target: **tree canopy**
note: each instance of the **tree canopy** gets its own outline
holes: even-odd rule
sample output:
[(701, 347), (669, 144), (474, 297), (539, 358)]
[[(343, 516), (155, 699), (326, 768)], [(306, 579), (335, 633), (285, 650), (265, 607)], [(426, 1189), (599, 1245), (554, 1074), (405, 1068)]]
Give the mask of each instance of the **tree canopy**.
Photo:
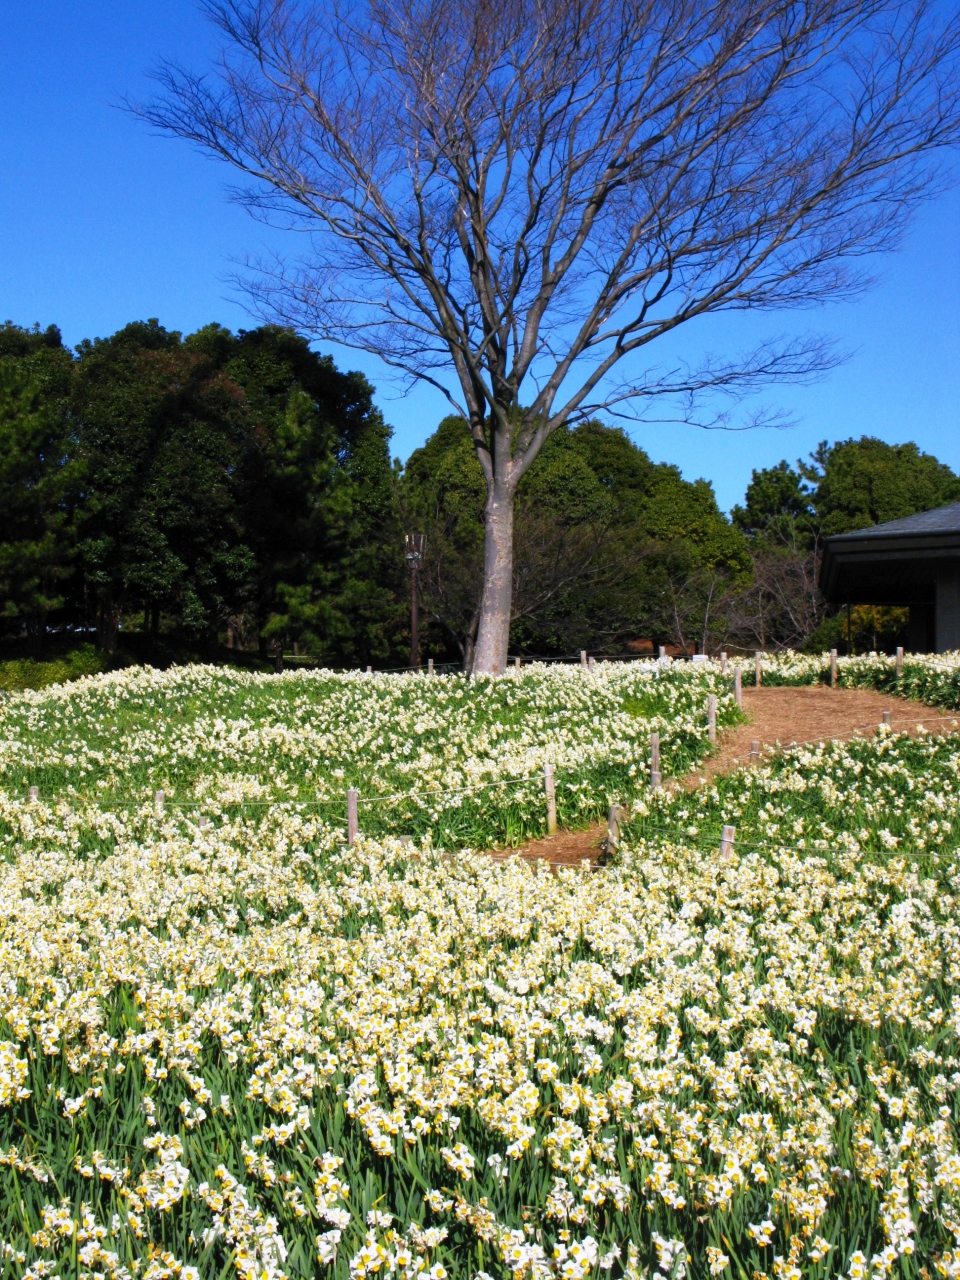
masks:
[[(642, 635), (681, 645), (704, 642), (704, 615), (708, 634), (712, 635), (706, 598), (719, 582), (744, 581), (751, 565), (745, 540), (720, 511), (707, 481), (685, 482), (676, 466), (655, 463), (620, 429), (592, 420), (573, 428), (561, 427), (546, 444), (540, 462), (518, 488), (512, 650), (546, 654), (598, 647), (617, 649)], [(450, 416), (408, 461), (401, 484), (406, 522), (419, 523), (427, 534), (426, 603), (437, 623), (454, 641), (467, 664), (479, 621), (484, 532), (485, 489), (480, 468), (460, 421)]]
[(100, 645), (113, 651), (121, 623), (139, 610), (145, 632), (156, 640), (165, 617), (185, 639), (212, 644), (225, 629), (231, 643), (258, 637), (264, 646), (275, 636), (301, 641), (332, 662), (397, 656), (390, 622), (398, 569), (388, 429), (372, 402), (372, 389), (360, 374), (344, 374), (291, 331), (268, 326), (236, 335), (214, 324), (185, 337), (152, 321), (131, 323), (110, 337), (82, 342), (74, 355), (62, 347), (57, 330), (28, 331), (9, 324), (0, 331), (0, 489), (6, 496), (0, 516), (0, 571), (4, 618), (95, 622)]
[[(390, 459), (390, 432), (362, 375), (343, 372), (291, 330), (269, 325), (237, 333), (212, 324), (186, 336), (148, 319), (68, 350), (56, 330), (0, 325), (0, 635), (36, 649), (51, 632), (63, 637), (95, 627), (102, 649), (159, 661), (174, 651), (268, 652), (276, 644), (333, 665), (399, 666), (410, 660), (410, 582), (403, 556), (404, 533), (424, 533), (422, 649), (425, 655), (471, 667), (482, 611), (488, 493), (480, 461), (462, 418), (447, 416), (403, 465)], [(510, 650), (530, 656), (634, 652), (663, 643), (681, 651), (895, 641), (903, 612), (863, 611), (861, 639), (842, 636), (817, 590), (818, 555), (824, 537), (960, 500), (960, 476), (914, 444), (888, 444), (870, 436), (821, 444), (808, 459), (753, 471), (742, 504), (725, 516), (707, 479), (686, 480), (675, 466), (655, 462), (620, 426), (593, 419), (554, 430), (517, 488)]]

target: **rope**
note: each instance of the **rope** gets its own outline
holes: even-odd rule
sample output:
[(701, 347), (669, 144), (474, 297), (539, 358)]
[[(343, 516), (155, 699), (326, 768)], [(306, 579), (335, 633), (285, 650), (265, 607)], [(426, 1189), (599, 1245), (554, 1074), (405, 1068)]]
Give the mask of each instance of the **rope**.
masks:
[[(435, 788), (419, 791), (415, 790), (379, 796), (358, 796), (358, 804), (365, 806), (415, 801), (423, 797), (442, 795), (448, 796), (472, 794), (480, 791), (534, 781), (539, 775), (529, 773), (455, 788)], [(285, 799), (278, 797), (264, 800), (204, 800), (186, 801), (164, 800), (165, 807), (180, 809), (199, 809), (211, 804), (226, 808), (263, 808), (281, 804), (290, 804), (308, 808), (344, 805), (345, 797), (322, 799)], [(844, 731), (852, 736), (866, 730), (876, 731), (899, 724), (913, 724), (927, 731), (927, 727), (913, 717), (902, 717), (885, 724), (872, 721), (849, 727)], [(770, 752), (775, 746), (786, 750), (825, 742), (842, 741), (840, 737), (825, 737), (819, 739), (761, 744), (761, 751)], [(140, 799), (112, 800), (111, 808), (132, 808), (149, 806), (152, 802), (150, 797)], [(950, 720), (953, 728), (960, 728), (960, 715), (950, 715), (936, 711), (935, 721)], [(99, 800), (70, 794), (67, 802), (95, 806)], [(28, 803), (36, 802), (57, 803), (56, 799), (38, 796), (24, 801)], [(671, 787), (681, 786), (684, 778), (674, 777), (670, 779)], [(734, 757), (738, 762), (743, 757)]]

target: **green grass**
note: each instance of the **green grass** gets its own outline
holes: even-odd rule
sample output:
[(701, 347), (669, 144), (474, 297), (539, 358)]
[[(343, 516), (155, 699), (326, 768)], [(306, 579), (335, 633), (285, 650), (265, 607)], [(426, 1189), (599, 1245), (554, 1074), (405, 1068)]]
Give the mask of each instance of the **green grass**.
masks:
[(75, 680), (82, 676), (96, 674), (104, 670), (104, 658), (94, 645), (84, 645), (58, 658), (45, 661), (25, 658), (4, 661), (0, 662), (0, 690), (11, 692), (26, 690), (38, 690), (53, 685)]

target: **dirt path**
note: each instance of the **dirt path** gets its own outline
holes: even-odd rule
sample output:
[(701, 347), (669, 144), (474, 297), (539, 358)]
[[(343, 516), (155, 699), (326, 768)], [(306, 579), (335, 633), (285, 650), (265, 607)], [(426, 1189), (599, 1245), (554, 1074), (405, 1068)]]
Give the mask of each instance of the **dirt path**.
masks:
[[(917, 702), (868, 690), (831, 689), (824, 686), (744, 689), (743, 706), (750, 722), (723, 733), (717, 752), (681, 781), (689, 786), (750, 763), (751, 744), (759, 741), (761, 751), (791, 744), (841, 739), (873, 733), (888, 710), (895, 730), (915, 733), (920, 724), (928, 730), (946, 732), (960, 727), (960, 717)], [(492, 853), (497, 859), (517, 855), (530, 860), (544, 859), (554, 865), (577, 865), (586, 858), (593, 861), (599, 856), (601, 843), (607, 832), (603, 823), (584, 830), (559, 832), (556, 836), (528, 842), (514, 850)]]

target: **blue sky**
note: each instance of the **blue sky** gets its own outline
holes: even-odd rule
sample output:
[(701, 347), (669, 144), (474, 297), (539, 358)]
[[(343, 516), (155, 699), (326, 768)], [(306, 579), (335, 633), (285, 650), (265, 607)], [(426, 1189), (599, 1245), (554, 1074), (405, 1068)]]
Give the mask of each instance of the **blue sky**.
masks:
[[(189, 331), (214, 320), (234, 328), (255, 324), (232, 296), (227, 278), (236, 258), (285, 241), (262, 227), (228, 200), (229, 172), (179, 142), (155, 137), (115, 106), (122, 94), (140, 98), (151, 92), (145, 73), (162, 56), (203, 68), (216, 50), (215, 37), (193, 0), (35, 0), (28, 4), (5, 0), (0, 48), (0, 135), (5, 141), (0, 177), (0, 320), (59, 325), (68, 343), (109, 333), (131, 320), (157, 316), (167, 327)], [(871, 433), (893, 443), (913, 440), (960, 471), (960, 194), (955, 190), (926, 207), (899, 252), (876, 263), (879, 285), (856, 303), (798, 314), (714, 318), (683, 336), (684, 354), (734, 352), (751, 346), (759, 335), (813, 329), (836, 336), (853, 355), (848, 363), (812, 388), (772, 388), (759, 399), (792, 412), (798, 424), (789, 430), (728, 433), (683, 426), (634, 428), (631, 433), (655, 460), (676, 463), (687, 478), (708, 477), (725, 509), (740, 500), (753, 468), (804, 455), (820, 441)], [(354, 353), (328, 348), (342, 367), (363, 369), (377, 388), (377, 400), (395, 431), (393, 451), (403, 458), (427, 436), (447, 407), (438, 393), (425, 388), (402, 398), (383, 367)]]

